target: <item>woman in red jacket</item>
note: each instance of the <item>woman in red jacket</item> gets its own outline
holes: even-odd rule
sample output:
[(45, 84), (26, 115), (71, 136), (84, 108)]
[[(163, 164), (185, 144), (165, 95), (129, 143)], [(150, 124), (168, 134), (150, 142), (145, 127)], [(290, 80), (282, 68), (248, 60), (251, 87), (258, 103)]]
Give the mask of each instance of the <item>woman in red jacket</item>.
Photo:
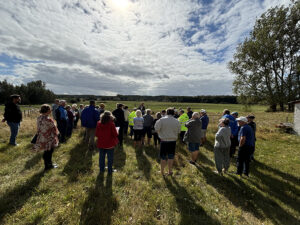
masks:
[(101, 116), (96, 128), (96, 137), (98, 138), (97, 143), (97, 148), (98, 146), (100, 152), (99, 155), (99, 160), (100, 172), (104, 172), (105, 166), (105, 157), (107, 153), (108, 163), (108, 173), (112, 173), (113, 172), (112, 168), (114, 152), (114, 148), (118, 143), (118, 133), (115, 126), (114, 122), (114, 118), (111, 113), (112, 112), (106, 111), (101, 115)]

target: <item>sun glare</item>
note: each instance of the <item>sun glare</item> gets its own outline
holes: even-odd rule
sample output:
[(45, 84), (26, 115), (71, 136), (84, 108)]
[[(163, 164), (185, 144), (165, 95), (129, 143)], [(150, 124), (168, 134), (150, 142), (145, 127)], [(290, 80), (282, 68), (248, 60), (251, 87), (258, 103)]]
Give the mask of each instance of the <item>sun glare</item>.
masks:
[(114, 5), (116, 7), (120, 9), (126, 9), (129, 5), (129, 0), (112, 0), (112, 2)]

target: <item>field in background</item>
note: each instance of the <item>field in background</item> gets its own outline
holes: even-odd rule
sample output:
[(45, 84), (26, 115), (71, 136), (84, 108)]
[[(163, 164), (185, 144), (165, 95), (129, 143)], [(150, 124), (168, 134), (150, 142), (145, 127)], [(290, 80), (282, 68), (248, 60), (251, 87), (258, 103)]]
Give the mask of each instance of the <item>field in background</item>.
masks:
[[(246, 109), (239, 105), (172, 103), (160, 102), (145, 102), (146, 107), (156, 111), (172, 106), (185, 109), (190, 105), (195, 112), (202, 108), (206, 109), (211, 119), (208, 131), (208, 143), (200, 150), (199, 167), (192, 166), (187, 162), (189, 154), (184, 145), (178, 145), (175, 163), (175, 177), (163, 179), (159, 173), (158, 150), (151, 146), (140, 149), (134, 149), (131, 140), (126, 140), (124, 150), (115, 149), (115, 167), (117, 171), (112, 177), (99, 175), (98, 158), (97, 150), (91, 153), (82, 141), (83, 131), (80, 127), (75, 131), (73, 137), (65, 144), (60, 146), (54, 153), (54, 161), (59, 165), (58, 169), (43, 174), (43, 163), (40, 154), (31, 153), (30, 140), (35, 132), (35, 120), (37, 113), (24, 118), (18, 138), (20, 146), (14, 148), (7, 145), (9, 130), (5, 123), (0, 124), (0, 224), (190, 224), (300, 224), (300, 175), (300, 138), (290, 134), (283, 133), (276, 129), (275, 125), (279, 123), (293, 120), (293, 114), (284, 112), (272, 113), (265, 113), (266, 107), (262, 106), (256, 106)], [(256, 157), (257, 161), (251, 164), (251, 175), (250, 179), (240, 178), (232, 174), (221, 177), (214, 173), (213, 144), (218, 121), (224, 108), (237, 111), (242, 115), (246, 115), (250, 112), (255, 114), (258, 129), (257, 134), (257, 146)], [(138, 106), (140, 102), (122, 102), (131, 108)], [(115, 102), (106, 102), (107, 109), (111, 110), (115, 108)], [(235, 163), (232, 159), (230, 171), (235, 171)], [(0, 108), (0, 115), (4, 111)]]

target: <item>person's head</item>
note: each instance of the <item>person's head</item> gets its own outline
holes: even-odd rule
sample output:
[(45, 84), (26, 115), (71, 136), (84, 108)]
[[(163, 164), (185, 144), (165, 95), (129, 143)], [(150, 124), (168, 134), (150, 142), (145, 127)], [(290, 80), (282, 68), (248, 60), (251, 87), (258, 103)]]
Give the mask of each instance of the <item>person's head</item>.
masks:
[(72, 107), (73, 110), (77, 109), (77, 104), (73, 104)]
[(144, 102), (143, 103), (142, 101), (141, 106), (144, 106)]
[(162, 110), (161, 113), (163, 115), (165, 115), (166, 114), (166, 110)]
[(232, 112), (231, 114), (234, 118), (238, 118), (238, 112)]
[(167, 111), (167, 115), (175, 116), (174, 115), (174, 109), (172, 108), (168, 108)]
[(239, 125), (239, 126), (243, 126), (248, 123), (248, 119), (245, 117), (240, 117), (236, 119)]
[(100, 106), (95, 106), (96, 109), (99, 109)]
[(118, 109), (122, 109), (123, 105), (122, 103), (117, 103), (116, 106)]
[(66, 108), (67, 111), (70, 111), (71, 110), (71, 106), (69, 105), (67, 105)]
[(194, 112), (192, 115), (192, 119), (195, 119), (200, 118), (200, 114), (198, 112)]
[(45, 104), (43, 104), (40, 109), (40, 113), (44, 115), (49, 115), (51, 112), (51, 107), (49, 105)]
[(135, 107), (134, 106), (133, 111), (136, 111), (138, 109)]
[(223, 115), (230, 115), (230, 110), (226, 109), (223, 110)]
[(252, 114), (250, 114), (247, 116), (248, 122), (252, 122), (255, 118), (256, 117)]
[(155, 116), (156, 116), (156, 119), (160, 119), (162, 116), (160, 112), (157, 112)]
[(103, 109), (105, 108), (105, 104), (104, 103), (100, 103), (100, 108)]
[(96, 101), (92, 100), (89, 102), (90, 106), (95, 106), (95, 102)]
[(20, 95), (16, 94), (14, 94), (10, 96), (11, 101), (15, 104), (16, 104), (19, 103), (17, 104), (21, 103), (21, 99)]
[(80, 106), (80, 109), (83, 109), (84, 105), (83, 107), (83, 104), (80, 104), (79, 108)]
[(124, 110), (128, 110), (128, 106), (124, 106)]
[(60, 100), (59, 99), (55, 99), (55, 104), (58, 105), (59, 105)]
[(191, 111), (191, 107), (187, 107), (187, 112), (190, 112)]
[(184, 110), (180, 109), (182, 110), (179, 110), (179, 115), (180, 115), (184, 114)]
[(114, 118), (111, 113), (110, 111), (105, 111), (105, 112), (101, 114), (100, 118), (100, 122), (101, 124), (105, 124), (109, 122), (114, 120)]
[(229, 126), (229, 122), (230, 122), (228, 118), (223, 118), (225, 119), (220, 119), (219, 122), (219, 126), (224, 127)]
[(151, 109), (146, 109), (146, 113), (147, 115), (151, 115)]
[(141, 110), (137, 110), (136, 113), (137, 118), (138, 117), (142, 117), (142, 113)]
[(66, 103), (66, 101), (64, 100), (60, 100), (59, 104), (63, 107), (65, 107)]
[(201, 109), (200, 111), (200, 115), (203, 116), (206, 114), (206, 110), (205, 109)]

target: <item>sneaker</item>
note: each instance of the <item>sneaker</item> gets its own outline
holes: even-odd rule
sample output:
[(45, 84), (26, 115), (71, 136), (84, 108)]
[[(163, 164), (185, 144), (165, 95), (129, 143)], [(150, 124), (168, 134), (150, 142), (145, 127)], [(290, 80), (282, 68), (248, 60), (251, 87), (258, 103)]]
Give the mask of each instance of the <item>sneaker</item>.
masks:
[(193, 165), (197, 165), (195, 164), (197, 163), (191, 160), (189, 160), (189, 163)]

